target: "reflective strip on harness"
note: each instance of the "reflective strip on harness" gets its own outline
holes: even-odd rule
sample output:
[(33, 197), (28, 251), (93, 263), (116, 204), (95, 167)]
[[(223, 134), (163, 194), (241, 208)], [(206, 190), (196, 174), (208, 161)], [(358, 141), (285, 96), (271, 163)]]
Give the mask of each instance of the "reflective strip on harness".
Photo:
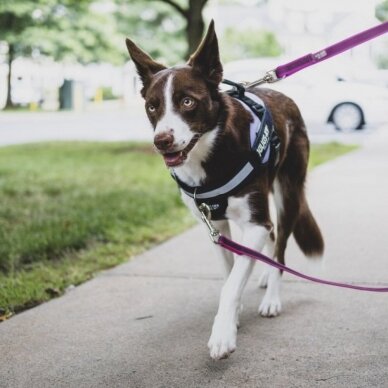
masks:
[[(249, 161), (232, 179), (222, 186), (210, 191), (204, 193), (200, 193), (196, 194), (196, 199), (206, 199), (229, 193), (245, 180), (254, 169), (253, 165)], [(191, 197), (194, 197), (194, 194), (187, 191), (183, 189), (184, 192)]]

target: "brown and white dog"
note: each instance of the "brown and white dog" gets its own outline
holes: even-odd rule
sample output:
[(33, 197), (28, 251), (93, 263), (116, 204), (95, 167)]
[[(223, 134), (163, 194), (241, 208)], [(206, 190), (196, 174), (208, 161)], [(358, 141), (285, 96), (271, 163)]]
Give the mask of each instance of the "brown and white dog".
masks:
[[(142, 95), (145, 100), (145, 106), (148, 117), (154, 129), (154, 145), (164, 159), (165, 163), (181, 181), (190, 186), (199, 186), (227, 179), (250, 148), (249, 129), (252, 115), (240, 102), (227, 94), (219, 92), (219, 85), (223, 77), (223, 69), (219, 57), (218, 43), (212, 22), (203, 41), (185, 65), (168, 68), (156, 62), (130, 40), (126, 40), (128, 51), (137, 68), (143, 84)], [(304, 123), (298, 108), (292, 100), (278, 92), (261, 88), (253, 88), (248, 91), (259, 96), (270, 110), (277, 133), (281, 141), (280, 158), (277, 164), (264, 165), (257, 176), (238, 192), (227, 199), (226, 220), (214, 222), (224, 236), (230, 237), (229, 221), (233, 221), (242, 231), (242, 244), (256, 250), (262, 250), (266, 244), (273, 257), (283, 264), (288, 237), (292, 232), (300, 248), (308, 256), (320, 256), (323, 252), (323, 241), (320, 230), (311, 213), (305, 197), (304, 188), (309, 152), (309, 143)], [(212, 359), (225, 358), (235, 350), (242, 293), (253, 266), (253, 260), (243, 256), (234, 257), (230, 252), (217, 247), (218, 255), (224, 259), (227, 271), (227, 279), (222, 289), (218, 308), (208, 345)], [(281, 309), (279, 293), (281, 273), (276, 269), (269, 269), (261, 276), (260, 285), (267, 288), (258, 310), (262, 316), (271, 317), (278, 315)], [(277, 227), (276, 240), (269, 210), (269, 196), (273, 192), (277, 213)], [(182, 199), (195, 215), (200, 216), (193, 199), (182, 191)]]

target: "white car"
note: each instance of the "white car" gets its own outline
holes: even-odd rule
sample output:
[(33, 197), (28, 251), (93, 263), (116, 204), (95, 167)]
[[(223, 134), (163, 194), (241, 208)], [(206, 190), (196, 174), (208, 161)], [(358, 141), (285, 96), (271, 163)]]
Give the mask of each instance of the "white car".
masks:
[[(282, 92), (291, 98), (297, 103), (306, 122), (323, 123), (333, 123), (336, 129), (345, 131), (362, 129), (366, 124), (372, 125), (388, 121), (388, 89), (386, 85), (381, 86), (347, 80), (339, 75), (351, 73), (342, 66), (341, 69), (335, 69), (325, 66), (321, 63), (299, 72), (279, 82), (263, 85), (263, 87), (268, 87)], [(270, 59), (259, 59), (245, 60), (227, 63), (224, 67), (224, 77), (236, 82), (245, 81), (253, 81), (263, 76), (265, 72), (290, 61), (284, 58), (272, 58)], [(365, 76), (365, 69), (360, 70)]]

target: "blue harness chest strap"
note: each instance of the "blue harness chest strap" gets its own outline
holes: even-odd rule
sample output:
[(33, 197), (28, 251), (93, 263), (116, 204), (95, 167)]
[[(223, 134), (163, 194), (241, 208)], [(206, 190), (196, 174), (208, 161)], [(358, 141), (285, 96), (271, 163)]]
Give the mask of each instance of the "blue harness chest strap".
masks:
[(274, 128), (271, 115), (261, 99), (254, 94), (246, 92), (242, 85), (227, 81), (226, 83), (234, 85), (234, 89), (228, 92), (231, 96), (235, 98), (249, 111), (252, 116), (252, 122), (250, 126), (250, 137), (251, 151), (246, 154), (246, 160), (237, 172), (224, 182), (219, 183), (212, 185), (190, 186), (183, 182), (172, 172), (172, 176), (175, 180), (183, 192), (194, 199), (198, 205), (205, 202), (209, 207), (211, 211), (211, 219), (216, 220), (226, 219), (225, 214), (228, 203), (228, 198), (236, 193), (253, 179), (258, 173), (261, 167), (269, 163), (276, 165), (278, 161), (280, 142)]

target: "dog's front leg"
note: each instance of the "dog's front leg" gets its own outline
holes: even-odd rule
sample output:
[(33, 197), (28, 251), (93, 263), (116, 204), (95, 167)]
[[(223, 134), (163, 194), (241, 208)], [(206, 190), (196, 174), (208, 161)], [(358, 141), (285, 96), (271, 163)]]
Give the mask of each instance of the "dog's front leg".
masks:
[[(244, 256), (236, 256), (233, 267), (222, 289), (218, 311), (214, 321), (211, 335), (208, 344), (210, 351), (210, 356), (216, 360), (228, 357), (236, 348), (237, 327), (239, 310), (241, 303), (241, 296), (254, 264), (253, 260)], [(269, 233), (268, 229), (263, 226), (248, 223), (243, 226), (243, 235), (242, 244), (257, 250), (262, 250), (267, 240)]]
[[(233, 267), (234, 261), (233, 253), (225, 249), (218, 245), (213, 244), (215, 251), (216, 255), (221, 259), (224, 265), (225, 271), (225, 278), (227, 279)], [(213, 224), (218, 231), (225, 237), (231, 238), (231, 234), (229, 222), (226, 219), (221, 221), (213, 221)]]

